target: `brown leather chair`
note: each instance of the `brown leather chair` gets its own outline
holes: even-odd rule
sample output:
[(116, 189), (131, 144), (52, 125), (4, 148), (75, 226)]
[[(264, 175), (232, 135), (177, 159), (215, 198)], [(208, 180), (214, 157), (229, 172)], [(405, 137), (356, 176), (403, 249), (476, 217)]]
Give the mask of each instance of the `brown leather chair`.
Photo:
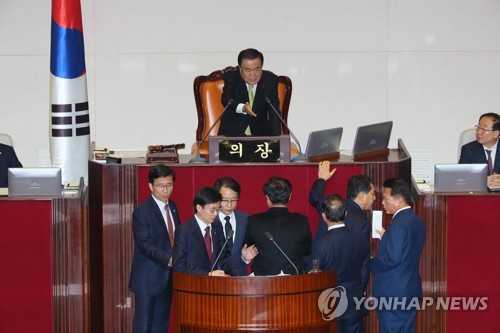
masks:
[[(223, 110), (223, 106), (221, 102), (222, 91), (224, 83), (223, 78), (224, 73), (231, 71), (239, 70), (238, 67), (229, 66), (222, 70), (217, 70), (206, 76), (196, 76), (193, 86), (198, 118), (198, 124), (196, 132), (196, 142), (191, 145), (191, 154), (196, 154), (199, 142), (215, 121), (220, 115)], [(280, 104), (281, 115), (284, 121), (287, 122), (289, 108), (292, 91), (292, 84), (290, 78), (286, 76), (278, 76), (278, 93)], [(208, 136), (216, 136), (219, 130), (220, 122), (214, 126), (210, 133), (200, 145), (200, 155), (208, 156)], [(291, 154), (297, 154), (298, 150), (297, 146), (291, 141)], [(288, 129), (282, 123), (281, 130), (281, 134), (289, 135)]]

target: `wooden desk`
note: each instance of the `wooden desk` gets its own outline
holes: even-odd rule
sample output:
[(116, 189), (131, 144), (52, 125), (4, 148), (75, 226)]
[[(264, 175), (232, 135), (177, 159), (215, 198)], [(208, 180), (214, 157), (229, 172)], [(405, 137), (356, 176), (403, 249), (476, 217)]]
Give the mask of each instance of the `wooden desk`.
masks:
[[(148, 186), (147, 175), (150, 166), (146, 164), (144, 159), (124, 160), (119, 164), (101, 164), (89, 161), (90, 248), (91, 266), (91, 289), (92, 333), (101, 332), (112, 333), (129, 331), (133, 317), (132, 294), (128, 289), (129, 278), (133, 249), (132, 216), (133, 209), (150, 194)], [(289, 179), (293, 186), (290, 210), (299, 212), (308, 216), (314, 233), (319, 218), (314, 208), (308, 204), (308, 195), (312, 184), (317, 177), (317, 163), (237, 164), (217, 164), (195, 165), (186, 163), (193, 156), (182, 156), (179, 164), (169, 164), (176, 171), (176, 181), (172, 199), (177, 205), (183, 222), (189, 219), (193, 213), (192, 201), (197, 190), (203, 186), (212, 186), (217, 178), (230, 175), (239, 181), (242, 188), (241, 199), (238, 204), (238, 209), (251, 213), (267, 210), (262, 187), (269, 177), (278, 175)], [(338, 169), (334, 178), (327, 183), (326, 192), (346, 195), (347, 179), (354, 174), (366, 174), (374, 180), (378, 194), (375, 209), (381, 209), (382, 182), (387, 178), (398, 176), (410, 181), (411, 177), (411, 159), (401, 139), (397, 149), (391, 149), (389, 155), (362, 162), (355, 162), (347, 156), (343, 156), (332, 164)]]
[(0, 276), (0, 332), (8, 332), (73, 333), (88, 332), (89, 320), (87, 249), (88, 245), (86, 223), (87, 213), (84, 193), (80, 192), (77, 196), (70, 198), (18, 198), (0, 197), (0, 223), (2, 230), (0, 234), (0, 261), (2, 265)]
[(336, 275), (334, 271), (326, 271), (314, 274), (274, 277), (244, 277), (226, 278), (174, 273), (174, 311), (176, 315), (175, 332), (188, 333), (208, 333), (251, 332), (257, 331), (291, 333), (326, 333), (335, 332), (336, 320), (324, 321), (318, 309), (318, 298), (323, 291), (336, 285)]

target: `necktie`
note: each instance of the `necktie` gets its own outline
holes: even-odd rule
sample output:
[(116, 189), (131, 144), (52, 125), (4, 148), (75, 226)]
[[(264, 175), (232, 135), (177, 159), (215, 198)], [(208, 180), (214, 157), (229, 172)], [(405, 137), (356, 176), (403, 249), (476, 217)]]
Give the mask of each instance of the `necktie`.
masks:
[(167, 203), (164, 208), (166, 213), (167, 221), (167, 226), (170, 243), (171, 247), (173, 248), (174, 244), (174, 232), (173, 223), (170, 215), (169, 206)]
[(205, 234), (204, 239), (208, 257), (210, 263), (212, 263), (212, 248), (210, 232), (210, 228), (208, 225), (205, 230)]
[(491, 155), (491, 150), (486, 149), (487, 157), (488, 171), (488, 175), (492, 175), (493, 173), (493, 169)]
[[(251, 107), (252, 109), (254, 100), (253, 87), (255, 85), (248, 85), (248, 94), (250, 107)], [(250, 126), (247, 126), (246, 130), (245, 131), (245, 135), (249, 136), (253, 134), (251, 134)]]
[[(230, 223), (230, 216), (227, 216), (224, 218), (226, 222), (225, 226), (225, 230), (226, 238), (228, 234), (232, 229), (232, 227)], [(230, 250), (232, 250), (233, 242), (232, 236), (228, 241), (228, 243), (227, 245)]]

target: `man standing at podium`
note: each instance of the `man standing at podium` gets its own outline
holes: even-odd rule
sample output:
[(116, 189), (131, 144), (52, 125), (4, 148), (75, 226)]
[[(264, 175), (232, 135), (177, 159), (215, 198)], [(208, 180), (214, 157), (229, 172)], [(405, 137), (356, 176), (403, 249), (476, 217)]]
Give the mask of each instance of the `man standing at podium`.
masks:
[(323, 201), (321, 217), (328, 230), (326, 234), (314, 244), (311, 259), (319, 259), (319, 266), (320, 270), (335, 270), (337, 273), (337, 286), (345, 288), (348, 303), (346, 311), (341, 316), (337, 318), (337, 332), (342, 333), (363, 333), (363, 315), (369, 314), (365, 308), (357, 310), (354, 298), (361, 299), (364, 295), (365, 290), (368, 283), (370, 270), (369, 266), (370, 254), (370, 247), (365, 234), (357, 230), (347, 228), (344, 222), (346, 215), (346, 205), (342, 197), (335, 195), (330, 195)]
[(215, 220), (221, 208), (221, 203), (222, 197), (220, 193), (211, 187), (204, 187), (197, 192), (193, 201), (195, 213), (193, 217), (179, 226), (176, 231), (176, 240), (174, 248), (174, 270), (179, 272), (192, 274), (216, 276), (223, 276), (227, 275), (234, 276), (239, 274), (228, 246), (224, 247), (225, 239), (221, 224), (214, 223)]
[(382, 300), (391, 302), (392, 306), (377, 308), (377, 312), (381, 333), (398, 332), (410, 333), (415, 331), (416, 308), (408, 305), (423, 297), (421, 279), (419, 273), (419, 262), (426, 234), (425, 227), (420, 217), (416, 215), (410, 207), (411, 199), (411, 193), (409, 185), (402, 179), (392, 178), (384, 182), (383, 200), (382, 204), (387, 214), (393, 215), (392, 220), (386, 230), (377, 231), (382, 237), (377, 256), (370, 260), (370, 269), (374, 277), (372, 295), (379, 300), (378, 304), (382, 304)]
[(175, 179), (175, 174), (172, 169), (161, 164), (151, 166), (148, 177), (151, 196), (134, 210), (133, 215), (134, 250), (129, 289), (135, 293), (135, 310), (133, 322), (133, 333), (164, 333), (168, 332), (172, 293), (172, 251), (174, 240), (174, 231), (180, 221), (176, 205), (169, 199), (172, 193)]
[(272, 177), (264, 186), (263, 190), (269, 210), (265, 212), (249, 216), (244, 244), (250, 246), (255, 245), (258, 250), (258, 254), (254, 259), (252, 269), (255, 275), (277, 275), (281, 273), (290, 274), (304, 273), (307, 269), (306, 258), (311, 252), (312, 238), (307, 217), (298, 213), (293, 213), (288, 210), (288, 203), (291, 197), (292, 185), (288, 180), (280, 177)]
[(266, 71), (262, 69), (264, 58), (262, 53), (255, 49), (250, 48), (240, 52), (238, 56), (239, 71), (229, 71), (224, 74), (224, 84), (222, 96), (222, 103), (225, 107), (231, 98), (234, 100), (222, 116), (218, 135), (235, 136), (243, 136), (247, 135), (262, 136), (276, 136), (281, 134), (281, 121), (274, 111), (266, 101), (268, 97), (275, 108), (279, 112), (278, 83), (278, 77), (270, 71)]
[(219, 212), (214, 224), (220, 224), (226, 238), (231, 229), (235, 233), (229, 240), (227, 245), (230, 250), (234, 260), (238, 268), (238, 275), (243, 276), (247, 275), (246, 265), (242, 258), (242, 254), (243, 242), (247, 225), (248, 214), (240, 211), (236, 210), (241, 190), (240, 184), (235, 179), (228, 177), (218, 178), (214, 185), (214, 189), (220, 193), (222, 197), (221, 204), (221, 211)]

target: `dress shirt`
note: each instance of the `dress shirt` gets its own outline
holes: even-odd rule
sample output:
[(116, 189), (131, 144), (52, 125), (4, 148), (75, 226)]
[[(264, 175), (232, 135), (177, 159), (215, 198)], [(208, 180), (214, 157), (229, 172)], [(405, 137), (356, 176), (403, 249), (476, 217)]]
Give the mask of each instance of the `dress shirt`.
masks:
[[(168, 204), (168, 200), (166, 203), (157, 199), (153, 194), (152, 196), (153, 198), (156, 203), (157, 204), (164, 219), (165, 224), (168, 232), (170, 232), (169, 228), (168, 230), (167, 218), (166, 214), (165, 205)], [(172, 214), (171, 215), (170, 205), (169, 207), (169, 211), (170, 217), (172, 222), (173, 232), (175, 232), (175, 223), (173, 223), (174, 220)]]
[[(245, 104), (240, 102), (236, 108), (236, 113), (247, 114), (243, 109), (243, 108)], [(255, 96), (257, 87), (257, 84), (254, 84), (253, 87), (252, 92), (253, 90), (253, 96)], [(249, 88), (249, 84), (246, 84), (247, 90), (248, 92)]]
[(233, 243), (236, 233), (236, 228), (237, 228), (235, 215), (233, 211), (230, 215), (225, 215), (225, 214), (221, 212), (220, 211), (218, 216), (223, 226), (223, 230), (225, 238), (227, 238), (225, 226), (226, 222), (225, 217), (228, 216), (230, 217), (230, 222), (233, 232)]
[[(197, 222), (202, 234), (203, 238), (205, 237), (206, 231), (207, 230), (205, 230), (207, 226), (210, 227), (210, 233), (212, 229), (212, 228), (210, 224), (208, 225), (199, 219), (196, 214), (194, 216)], [(212, 250), (213, 252), (213, 238), (211, 234), (210, 237), (211, 236)]]
[(483, 145), (485, 155), (487, 160), (488, 160), (488, 156), (486, 152), (486, 150), (490, 150), (491, 151), (491, 155), (492, 169), (494, 169), (495, 165), (495, 160), (497, 151), (498, 141), (497, 142), (493, 147), (489, 148), (488, 148)]
[(345, 227), (345, 225), (346, 224), (342, 223), (341, 224), (329, 226), (328, 229), (328, 231), (339, 228)]

